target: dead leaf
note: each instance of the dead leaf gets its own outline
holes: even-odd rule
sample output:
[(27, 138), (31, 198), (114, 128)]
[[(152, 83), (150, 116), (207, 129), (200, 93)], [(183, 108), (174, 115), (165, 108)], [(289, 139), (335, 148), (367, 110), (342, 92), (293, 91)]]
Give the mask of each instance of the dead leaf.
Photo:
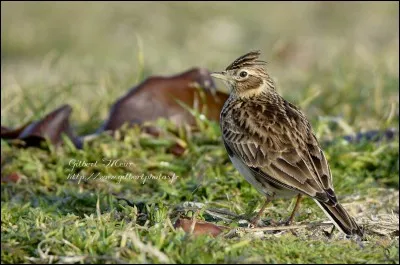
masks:
[(174, 227), (177, 228), (181, 227), (185, 232), (190, 233), (193, 222), (196, 222), (194, 226), (193, 233), (193, 235), (197, 236), (200, 235), (208, 234), (214, 237), (218, 236), (220, 233), (224, 231), (225, 227), (215, 225), (215, 224), (207, 222), (180, 218), (176, 221)]
[(4, 139), (17, 139), (18, 137), (21, 133), (31, 122), (26, 123), (26, 124), (15, 129), (11, 129), (7, 127), (3, 126), (1, 126), (1, 138)]
[(162, 131), (161, 130), (161, 129), (155, 126), (145, 126), (141, 129), (146, 133), (149, 134), (155, 137), (159, 137)]
[(20, 181), (21, 177), (19, 174), (14, 172), (15, 173), (12, 173), (6, 176), (1, 178), (1, 182), (4, 183), (18, 183)]
[(178, 143), (173, 144), (171, 147), (168, 148), (167, 152), (174, 154), (174, 155), (179, 157), (182, 156), (186, 149)]
[[(201, 68), (195, 68), (183, 73), (168, 77), (152, 76), (137, 86), (133, 88), (124, 96), (117, 100), (111, 109), (109, 117), (98, 132), (109, 130), (113, 131), (121, 127), (124, 123), (135, 124), (140, 124), (146, 121), (153, 121), (161, 117), (168, 119), (178, 125), (185, 125), (183, 124), (195, 125), (195, 120), (193, 116), (176, 101), (178, 100), (192, 108), (196, 108), (201, 111), (206, 105), (207, 111), (205, 115), (208, 119), (218, 121), (221, 109), (228, 95), (217, 91), (213, 81), (208, 70)], [(203, 88), (204, 94), (204, 105), (198, 87)]]
[(25, 147), (32, 146), (40, 146), (43, 141), (47, 138), (52, 144), (57, 145), (61, 144), (62, 140), (61, 134), (64, 133), (69, 137), (76, 147), (80, 148), (82, 147), (82, 143), (79, 137), (77, 137), (70, 127), (69, 120), (70, 115), (72, 111), (72, 107), (66, 104), (55, 110), (47, 115), (41, 120), (32, 122), (12, 131), (6, 127), (2, 127), (1, 138), (8, 139), (19, 139), (23, 141)]

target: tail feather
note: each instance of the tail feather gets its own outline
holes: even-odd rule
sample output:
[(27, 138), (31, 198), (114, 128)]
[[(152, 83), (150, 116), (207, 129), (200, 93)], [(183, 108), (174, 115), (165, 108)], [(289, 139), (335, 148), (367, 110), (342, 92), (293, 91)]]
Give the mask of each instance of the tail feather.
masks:
[(361, 237), (363, 236), (363, 232), (354, 220), (340, 204), (338, 203), (334, 206), (328, 205), (324, 203), (317, 200), (315, 200), (316, 202), (339, 230), (348, 235), (352, 235), (356, 234), (360, 236)]

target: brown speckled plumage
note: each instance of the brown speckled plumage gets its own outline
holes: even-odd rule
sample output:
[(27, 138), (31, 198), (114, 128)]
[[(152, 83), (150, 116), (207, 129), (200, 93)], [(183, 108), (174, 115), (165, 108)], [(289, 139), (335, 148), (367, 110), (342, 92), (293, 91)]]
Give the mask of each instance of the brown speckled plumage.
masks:
[(276, 92), (274, 83), (263, 67), (263, 62), (257, 60), (260, 52), (250, 52), (234, 61), (224, 72), (216, 73), (215, 77), (223, 79), (231, 89), (231, 93), (221, 112), (220, 123), (224, 144), (234, 165), (247, 180), (269, 199), (283, 197), (292, 197), (300, 194), (312, 197), (340, 229), (347, 234), (355, 234), (362, 235), (362, 231), (346, 211), (338, 202), (333, 188), (330, 168), (322, 150), (305, 115), (295, 106), (284, 99)]

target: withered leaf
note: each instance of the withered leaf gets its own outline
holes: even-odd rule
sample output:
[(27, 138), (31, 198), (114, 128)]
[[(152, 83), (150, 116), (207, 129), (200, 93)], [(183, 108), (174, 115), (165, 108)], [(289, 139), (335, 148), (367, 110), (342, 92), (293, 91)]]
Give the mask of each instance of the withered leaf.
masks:
[(41, 120), (32, 122), (12, 131), (6, 127), (2, 127), (1, 138), (8, 139), (19, 139), (23, 141), (26, 147), (33, 146), (39, 147), (43, 141), (47, 138), (52, 144), (57, 145), (61, 144), (62, 140), (61, 134), (64, 133), (69, 137), (76, 147), (80, 148), (82, 147), (82, 143), (79, 137), (77, 137), (70, 127), (69, 118), (72, 111), (72, 107), (66, 104), (53, 111), (47, 115)]
[[(195, 125), (195, 118), (184, 108), (178, 102), (178, 100), (190, 107), (200, 110), (206, 105), (207, 110), (206, 115), (208, 119), (218, 121), (220, 112), (228, 95), (217, 91), (213, 81), (208, 70), (201, 68), (193, 68), (183, 73), (173, 76), (168, 77), (154, 76), (150, 77), (140, 84), (134, 87), (125, 95), (118, 99), (112, 107), (108, 118), (98, 132), (106, 130), (116, 130), (125, 123), (134, 124), (140, 124), (146, 121), (153, 121), (161, 117), (168, 119), (178, 125), (188, 124)], [(205, 95), (202, 101), (199, 89), (199, 87), (203, 89)]]
[(193, 222), (196, 222), (193, 231), (193, 235), (197, 236), (200, 235), (208, 234), (214, 237), (218, 236), (219, 234), (223, 232), (225, 228), (221, 226), (218, 226), (212, 223), (201, 221), (179, 218), (176, 222), (174, 226), (176, 228), (177, 228), (181, 227), (186, 233), (190, 233)]
[(26, 123), (26, 124), (15, 129), (13, 129), (3, 126), (1, 126), (1, 138), (4, 139), (17, 139), (18, 137), (21, 133), (31, 122)]
[(167, 152), (170, 153), (174, 154), (174, 155), (179, 157), (182, 156), (186, 149), (186, 148), (179, 144), (179, 143), (175, 143), (170, 147), (168, 148)]
[(8, 175), (3, 177), (2, 175), (1, 179), (1, 182), (4, 183), (18, 183), (20, 181), (21, 177), (19, 174), (14, 172), (15, 173), (12, 173)]

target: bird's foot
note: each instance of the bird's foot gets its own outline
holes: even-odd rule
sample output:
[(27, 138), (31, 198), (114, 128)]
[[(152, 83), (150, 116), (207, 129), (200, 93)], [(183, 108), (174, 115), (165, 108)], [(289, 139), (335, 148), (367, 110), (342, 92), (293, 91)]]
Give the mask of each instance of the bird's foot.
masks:
[(260, 222), (260, 218), (255, 218), (253, 219), (249, 222), (248, 227), (249, 228), (253, 229), (254, 228), (259, 227)]
[(293, 220), (291, 219), (289, 219), (282, 223), (284, 226), (290, 226), (293, 222)]
[(252, 229), (256, 228), (256, 226), (254, 224), (250, 222), (247, 227), (247, 228)]
[(254, 228), (268, 226), (279, 226), (280, 224), (281, 223), (271, 220), (264, 221), (260, 219), (256, 220), (254, 219), (250, 221), (248, 225), (248, 228)]

